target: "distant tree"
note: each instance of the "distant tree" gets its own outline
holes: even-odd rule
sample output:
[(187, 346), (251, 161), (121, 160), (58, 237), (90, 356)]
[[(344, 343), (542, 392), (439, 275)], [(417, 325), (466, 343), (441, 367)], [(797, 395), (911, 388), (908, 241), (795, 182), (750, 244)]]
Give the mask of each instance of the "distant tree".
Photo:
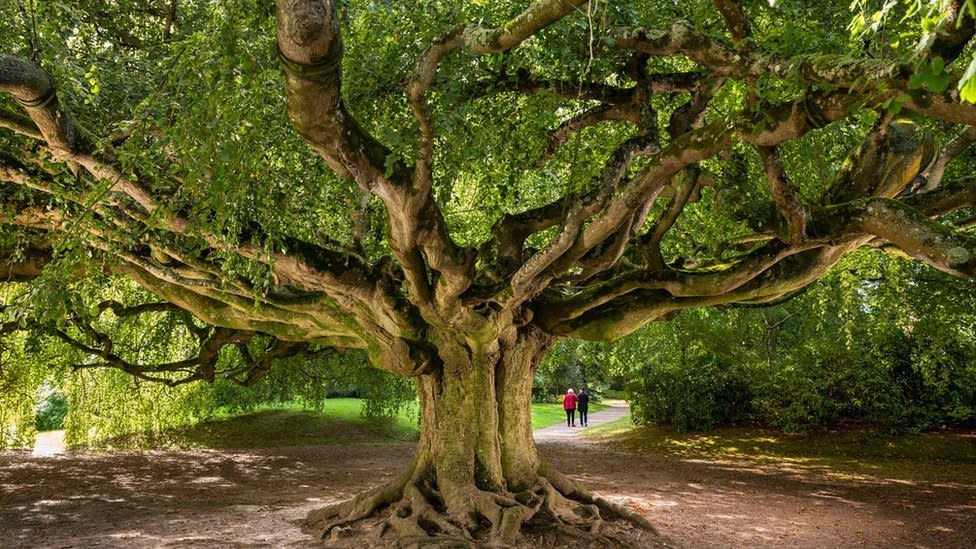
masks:
[[(649, 528), (645, 520), (582, 489), (541, 459), (531, 435), (530, 403), (533, 372), (557, 338), (613, 340), (686, 309), (727, 304), (763, 305), (787, 299), (823, 274), (845, 254), (864, 245), (891, 246), (947, 272), (968, 278), (976, 271), (976, 239), (966, 233), (976, 195), (972, 177), (945, 178), (947, 167), (975, 139), (976, 107), (961, 100), (972, 80), (955, 67), (975, 28), (962, 0), (890, 3), (876, 16), (859, 2), (799, 2), (542, 0), (526, 2), (276, 0), (276, 14), (265, 1), (87, 0), (0, 6), (0, 48), (20, 55), (0, 55), (0, 91), (14, 99), (0, 104), (0, 171), (6, 279), (33, 282), (22, 303), (9, 307), (5, 331), (43, 327), (84, 354), (80, 368), (114, 368), (142, 379), (178, 384), (227, 376), (244, 384), (257, 382), (280, 359), (340, 348), (364, 349), (375, 367), (417, 380), (422, 416), (417, 457), (403, 475), (348, 502), (310, 515), (328, 531), (392, 506), (380, 530), (423, 543), (510, 543), (532, 528), (570, 537), (595, 532), (602, 519), (623, 517)], [(98, 323), (156, 314), (180, 323), (187, 355), (170, 359), (117, 348)], [(131, 279), (156, 296), (156, 300), (90, 303), (74, 289), (82, 278), (107, 275)], [(286, 112), (304, 147), (284, 128), (277, 63), (283, 68)], [(241, 357), (233, 368), (219, 368), (223, 348)]]
[(36, 409), (36, 426), (37, 430), (41, 431), (58, 429), (62, 428), (69, 404), (63, 394), (56, 390), (48, 387), (41, 396)]

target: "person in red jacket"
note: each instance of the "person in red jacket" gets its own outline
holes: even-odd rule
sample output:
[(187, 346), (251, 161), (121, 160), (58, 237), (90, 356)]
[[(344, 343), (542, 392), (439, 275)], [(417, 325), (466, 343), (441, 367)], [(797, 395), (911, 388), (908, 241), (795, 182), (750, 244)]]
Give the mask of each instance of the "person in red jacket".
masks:
[(572, 388), (569, 388), (563, 399), (563, 404), (567, 417), (567, 426), (575, 426), (575, 414), (577, 403), (577, 396)]

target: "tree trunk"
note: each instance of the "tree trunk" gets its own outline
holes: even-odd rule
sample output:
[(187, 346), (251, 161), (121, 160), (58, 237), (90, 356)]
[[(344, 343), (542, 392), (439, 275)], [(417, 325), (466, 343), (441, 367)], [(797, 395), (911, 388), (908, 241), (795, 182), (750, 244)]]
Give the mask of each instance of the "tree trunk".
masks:
[(374, 533), (391, 545), (428, 547), (439, 544), (452, 547), (489, 544), (503, 546), (517, 543), (525, 536), (604, 542), (619, 547), (620, 540), (600, 535), (603, 517), (627, 519), (653, 531), (646, 520), (578, 489), (575, 483), (548, 466), (537, 452), (531, 426), (531, 389), (535, 369), (550, 344), (550, 339), (539, 333), (528, 333), (476, 347), (467, 340), (440, 338), (435, 342), (444, 365), (434, 373), (417, 378), (421, 413), (420, 438), (414, 463), (395, 480), (366, 492), (347, 502), (309, 513), (307, 525), (326, 537), (334, 528), (387, 512)]

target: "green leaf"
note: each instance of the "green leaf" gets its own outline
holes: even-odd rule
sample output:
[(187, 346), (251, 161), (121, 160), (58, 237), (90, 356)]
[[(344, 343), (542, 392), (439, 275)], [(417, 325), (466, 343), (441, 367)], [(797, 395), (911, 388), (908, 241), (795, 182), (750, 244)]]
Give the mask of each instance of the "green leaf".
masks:
[(970, 62), (965, 72), (961, 78), (957, 86), (960, 91), (961, 100), (971, 103), (976, 103), (976, 56)]

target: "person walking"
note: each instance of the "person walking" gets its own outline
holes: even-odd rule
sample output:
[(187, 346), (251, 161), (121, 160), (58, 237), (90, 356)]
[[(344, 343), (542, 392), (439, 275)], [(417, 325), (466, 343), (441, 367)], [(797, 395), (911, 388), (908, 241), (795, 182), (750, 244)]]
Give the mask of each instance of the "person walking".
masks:
[(563, 399), (563, 406), (567, 416), (567, 426), (575, 426), (575, 412), (577, 405), (577, 396), (572, 388), (569, 388)]
[(588, 407), (590, 396), (585, 386), (583, 386), (580, 392), (577, 396), (577, 408), (579, 415), (580, 423), (582, 427), (586, 427), (587, 423)]

